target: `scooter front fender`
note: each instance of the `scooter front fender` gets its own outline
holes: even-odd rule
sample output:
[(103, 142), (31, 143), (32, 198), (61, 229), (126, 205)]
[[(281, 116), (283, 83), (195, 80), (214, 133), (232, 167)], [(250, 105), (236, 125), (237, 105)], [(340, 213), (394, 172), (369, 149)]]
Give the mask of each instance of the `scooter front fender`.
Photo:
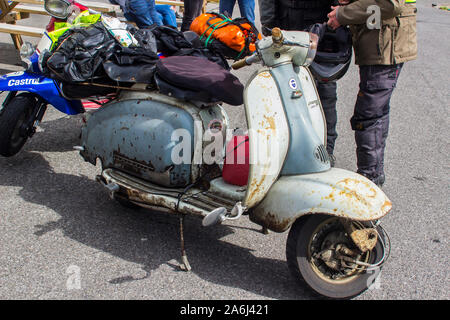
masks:
[(61, 96), (57, 85), (54, 80), (46, 77), (40, 74), (37, 74), (25, 72), (13, 72), (0, 76), (0, 91), (25, 91), (33, 93), (41, 97), (50, 104), (63, 113), (70, 115), (78, 114), (84, 112), (81, 101), (77, 100), (68, 100)]
[(392, 207), (391, 202), (380, 188), (368, 179), (356, 173), (336, 168), (332, 168), (327, 171), (318, 173), (292, 176), (282, 176), (276, 181), (263, 201), (250, 212), (250, 219), (254, 222), (276, 232), (284, 232), (301, 216), (309, 214), (327, 214), (359, 221), (370, 221), (379, 219), (388, 213)]

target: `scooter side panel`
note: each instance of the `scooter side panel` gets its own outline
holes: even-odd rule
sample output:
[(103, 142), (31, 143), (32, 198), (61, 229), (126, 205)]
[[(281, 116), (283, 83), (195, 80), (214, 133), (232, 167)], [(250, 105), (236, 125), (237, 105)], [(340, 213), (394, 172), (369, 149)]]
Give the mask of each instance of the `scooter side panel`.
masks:
[(78, 114), (84, 112), (81, 101), (77, 100), (68, 100), (61, 96), (57, 86), (54, 80), (41, 75), (24, 72), (13, 72), (0, 76), (0, 91), (25, 91), (33, 93), (42, 97), (46, 101), (60, 111), (66, 114), (71, 115)]
[(110, 168), (118, 169), (148, 181), (169, 187), (185, 186), (191, 182), (191, 167), (193, 156), (194, 136), (194, 121), (190, 114), (184, 110), (158, 101), (144, 100), (126, 100), (107, 104), (92, 114), (88, 121), (87, 126), (82, 128), (82, 145), (84, 149), (81, 153), (85, 160), (95, 164), (97, 157), (101, 159), (103, 169)]
[(300, 67), (297, 74), (301, 84), (303, 90), (303, 94), (306, 102), (313, 127), (318, 137), (322, 139), (324, 145), (326, 145), (327, 133), (325, 118), (322, 107), (320, 99), (316, 88), (314, 82), (313, 77), (308, 69), (304, 67)]
[(333, 168), (326, 172), (305, 175), (291, 176), (283, 176), (274, 184), (265, 198), (250, 214), (250, 219), (254, 222), (276, 232), (286, 231), (298, 217), (308, 214), (327, 214), (359, 221), (370, 221), (379, 219), (388, 213), (392, 207), (391, 202), (380, 188), (366, 178), (356, 173), (337, 168)]
[(265, 196), (279, 175), (284, 163), (289, 145), (289, 129), (279, 92), (276, 84), (270, 72), (264, 69), (254, 75), (252, 79), (247, 83), (244, 94), (244, 98), (249, 132), (250, 162), (249, 177), (247, 188), (247, 192), (243, 204), (249, 208), (253, 207), (259, 203)]
[(318, 135), (314, 129), (304, 92), (303, 83), (299, 78), (296, 70), (289, 64), (284, 64), (271, 69), (271, 73), (277, 84), (287, 117), (290, 134), (290, 143), (288, 152), (281, 174), (284, 175), (294, 175), (314, 173), (329, 170), (330, 164), (327, 152), (323, 142), (323, 134)]

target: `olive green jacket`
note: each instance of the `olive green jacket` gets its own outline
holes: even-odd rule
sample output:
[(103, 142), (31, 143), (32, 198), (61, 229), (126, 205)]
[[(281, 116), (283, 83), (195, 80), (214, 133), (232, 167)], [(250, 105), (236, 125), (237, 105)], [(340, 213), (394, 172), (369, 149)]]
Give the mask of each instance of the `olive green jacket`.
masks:
[[(417, 10), (415, 4), (405, 3), (405, 0), (353, 0), (349, 5), (338, 7), (337, 18), (341, 25), (350, 25), (352, 33), (356, 64), (361, 65), (391, 65), (417, 59), (416, 19), (416, 14)], [(381, 17), (377, 20), (377, 12), (379, 12)], [(368, 25), (368, 21), (372, 23)]]

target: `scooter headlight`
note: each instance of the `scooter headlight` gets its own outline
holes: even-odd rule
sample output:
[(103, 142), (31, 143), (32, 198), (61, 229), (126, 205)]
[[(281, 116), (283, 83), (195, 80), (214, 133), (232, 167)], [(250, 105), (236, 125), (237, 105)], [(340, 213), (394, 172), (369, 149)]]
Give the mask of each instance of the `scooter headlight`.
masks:
[(318, 40), (319, 40), (318, 36), (314, 33), (309, 32), (310, 42), (310, 44), (307, 55), (304, 65), (307, 66), (309, 66), (313, 61), (315, 57), (317, 51), (318, 45)]

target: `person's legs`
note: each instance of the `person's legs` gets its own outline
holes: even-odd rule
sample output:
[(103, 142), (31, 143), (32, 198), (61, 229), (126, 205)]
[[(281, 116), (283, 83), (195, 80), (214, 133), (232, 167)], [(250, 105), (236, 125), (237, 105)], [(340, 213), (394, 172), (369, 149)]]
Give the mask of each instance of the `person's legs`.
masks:
[(203, 0), (184, 0), (184, 10), (183, 19), (181, 27), (181, 31), (188, 31), (190, 30), (190, 26), (192, 22), (195, 18), (201, 14), (201, 10), (203, 5)]
[(161, 15), (157, 13), (156, 7), (155, 0), (147, 0), (148, 4), (149, 12), (150, 10), (150, 15), (154, 23), (155, 23), (159, 26), (163, 25), (162, 18), (161, 20)]
[(397, 65), (388, 65), (360, 66), (360, 89), (355, 106), (354, 114), (351, 120), (352, 129), (355, 130), (355, 136), (358, 172), (381, 186), (384, 182), (384, 151), (388, 134), (389, 120), (390, 100), (403, 64)]
[(242, 18), (243, 17), (247, 18), (250, 22), (254, 24), (255, 22), (255, 0), (238, 0), (239, 7)]
[(322, 105), (325, 117), (327, 129), (327, 143), (326, 148), (330, 156), (334, 157), (333, 156), (335, 144), (338, 135), (336, 130), (337, 118), (336, 104), (337, 100), (337, 83), (334, 81), (330, 82), (317, 82), (317, 88), (318, 92)]
[(162, 21), (164, 25), (171, 26), (177, 28), (177, 23), (175, 13), (171, 8), (170, 5), (156, 5), (156, 10), (162, 17)]
[(125, 16), (127, 19), (135, 22), (139, 28), (147, 27), (155, 23), (158, 25), (162, 25), (162, 22), (156, 11), (155, 6), (155, 0), (129, 0), (127, 3), (127, 13)]
[(126, 3), (127, 9), (127, 13), (124, 15), (127, 19), (136, 23), (139, 28), (152, 25), (154, 23), (150, 15), (150, 13), (147, 0), (130, 0)]
[(236, 1), (237, 0), (220, 0), (219, 5), (219, 11), (220, 13), (230, 17), (231, 19), (232, 17), (233, 11)]

